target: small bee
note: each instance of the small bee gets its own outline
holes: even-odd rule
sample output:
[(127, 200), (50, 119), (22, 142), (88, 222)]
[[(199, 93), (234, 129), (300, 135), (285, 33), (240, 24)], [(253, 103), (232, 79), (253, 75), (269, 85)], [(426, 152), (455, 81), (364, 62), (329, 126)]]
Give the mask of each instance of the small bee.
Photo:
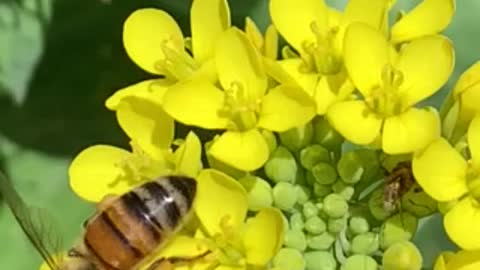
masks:
[(397, 164), (389, 174), (385, 178), (384, 195), (384, 199), (383, 206), (386, 211), (391, 213), (396, 210), (399, 203), (401, 199), (412, 187), (416, 182), (412, 172), (411, 162), (405, 161)]
[[(98, 204), (96, 213), (89, 218), (84, 224), (84, 235), (79, 244), (69, 250), (64, 260), (55, 260), (52, 254), (59, 250), (57, 238), (48, 234), (45, 221), (38, 217), (33, 209), (28, 207), (4, 176), (0, 174), (0, 193), (5, 199), (20, 226), (48, 265), (53, 270), (126, 270), (137, 269), (139, 264), (157, 249), (162, 247), (182, 226), (183, 221), (190, 211), (196, 194), (196, 181), (190, 177), (172, 176), (162, 177), (139, 186), (120, 196), (108, 197)], [(207, 255), (203, 254), (194, 258), (178, 258), (160, 259), (148, 266), (148, 270), (158, 270), (171, 269), (174, 263), (190, 261)]]

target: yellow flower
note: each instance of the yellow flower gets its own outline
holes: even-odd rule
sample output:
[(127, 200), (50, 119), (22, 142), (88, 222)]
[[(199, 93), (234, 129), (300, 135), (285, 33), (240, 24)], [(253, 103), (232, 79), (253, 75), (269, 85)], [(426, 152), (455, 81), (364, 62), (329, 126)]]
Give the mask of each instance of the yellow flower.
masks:
[(480, 250), (472, 251), (467, 251), (463, 250), (455, 253), (451, 252), (442, 252), (437, 258), (434, 266), (434, 270), (476, 270), (480, 269)]
[(227, 129), (213, 143), (208, 152), (216, 159), (235, 168), (246, 171), (252, 171), (261, 167), (267, 160), (269, 153), (268, 145), (260, 131), (261, 128), (272, 131), (283, 131), (306, 123), (313, 118), (315, 111), (315, 104), (308, 95), (290, 86), (280, 86), (267, 91), (267, 77), (265, 73), (258, 53), (244, 34), (235, 27), (226, 31), (217, 42), (215, 53), (215, 62), (219, 80), (217, 85), (205, 79), (198, 77), (180, 82), (169, 88), (163, 98), (163, 105), (166, 112), (182, 123), (209, 129)]
[(205, 259), (193, 263), (193, 269), (215, 269), (219, 270), (236, 269), (249, 269), (265, 266), (279, 250), (283, 243), (285, 224), (281, 212), (274, 208), (266, 208), (260, 211), (253, 217), (246, 219), (248, 204), (247, 194), (243, 187), (234, 179), (219, 171), (212, 169), (205, 169), (197, 176), (198, 190), (194, 205), (195, 212), (201, 224), (194, 238), (190, 238), (191, 244), (184, 238), (182, 243), (178, 244), (173, 241), (167, 248), (160, 251), (155, 257), (162, 257), (173, 254), (187, 256), (194, 256), (200, 253), (185, 254), (184, 245), (196, 246), (200, 243), (208, 247), (211, 252)]
[(391, 29), (390, 40), (393, 43), (398, 43), (410, 41), (420, 37), (439, 33), (445, 29), (450, 23), (453, 17), (455, 10), (455, 0), (424, 0), (409, 12), (401, 17), (401, 19), (394, 24)]
[(480, 249), (480, 209), (480, 115), (477, 115), (470, 124), (467, 135), (469, 151), (469, 156), (465, 158), (443, 138), (440, 138), (431, 143), (424, 151), (415, 155), (413, 159), (413, 172), (416, 179), (422, 188), (433, 198), (441, 202), (457, 201), (451, 209), (449, 209), (444, 218), (444, 225), (447, 233), (452, 240), (463, 249), (468, 250)]
[(266, 30), (265, 36), (263, 36), (254, 21), (247, 17), (245, 24), (245, 33), (247, 37), (253, 45), (258, 51), (261, 55), (269, 59), (275, 60), (277, 58), (278, 48), (278, 33), (273, 25), (269, 25)]
[(317, 106), (317, 114), (324, 115), (330, 105), (337, 101), (343, 100), (349, 97), (354, 88), (348, 78), (343, 65), (343, 40), (346, 27), (353, 22), (362, 22), (381, 30), (386, 20), (386, 16), (389, 6), (389, 0), (353, 0), (349, 1), (343, 13), (327, 7), (323, 0), (271, 0), (270, 5), (270, 13), (274, 24), (280, 33), (298, 53), (300, 57), (296, 57), (283, 60), (277, 62), (267, 61), (268, 70), (274, 78), (282, 83), (298, 85), (315, 99)]
[(173, 173), (196, 176), (201, 167), (201, 143), (197, 136), (191, 131), (184, 142), (174, 153), (170, 148), (174, 137), (174, 126), (173, 119), (164, 112), (158, 101), (146, 94), (144, 98), (137, 96), (127, 96), (119, 97), (115, 95), (106, 102), (111, 109), (115, 110), (118, 122), (130, 139), (131, 151), (108, 145), (96, 145), (86, 148), (75, 157), (69, 168), (70, 185), (73, 191), (82, 198), (89, 201), (98, 202), (107, 194), (121, 194), (143, 181), (167, 174)]
[(345, 65), (354, 84), (364, 99), (339, 102), (331, 106), (327, 113), (327, 117), (333, 126), (346, 138), (354, 143), (363, 145), (380, 143), (383, 150), (389, 154), (409, 153), (423, 148), (434, 139), (438, 137), (440, 132), (440, 121), (435, 108), (418, 109), (413, 106), (420, 101), (434, 94), (447, 80), (453, 69), (454, 57), (454, 52), (450, 41), (445, 37), (436, 35), (419, 38), (403, 46), (398, 54), (380, 32), (369, 26), (361, 23), (353, 23), (346, 31), (344, 45), (344, 57)]

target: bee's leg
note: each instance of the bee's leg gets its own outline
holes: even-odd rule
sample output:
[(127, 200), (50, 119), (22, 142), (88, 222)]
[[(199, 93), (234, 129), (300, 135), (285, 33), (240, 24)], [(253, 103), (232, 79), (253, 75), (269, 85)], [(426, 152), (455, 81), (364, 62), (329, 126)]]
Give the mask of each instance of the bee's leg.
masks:
[(106, 209), (117, 197), (116, 195), (107, 195), (102, 198), (102, 199), (98, 204), (97, 202), (96, 208), (97, 212), (100, 212)]
[(186, 264), (191, 263), (196, 260), (200, 259), (204, 257), (210, 253), (210, 251), (207, 251), (199, 255), (188, 257), (171, 257), (167, 259), (166, 258), (162, 258), (155, 261), (145, 270), (172, 270), (174, 269), (174, 265), (179, 264)]

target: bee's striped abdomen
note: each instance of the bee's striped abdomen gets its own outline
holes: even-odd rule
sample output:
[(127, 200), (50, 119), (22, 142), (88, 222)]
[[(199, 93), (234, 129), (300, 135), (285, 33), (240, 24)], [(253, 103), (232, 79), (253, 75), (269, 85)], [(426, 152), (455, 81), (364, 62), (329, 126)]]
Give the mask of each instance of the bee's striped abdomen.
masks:
[(196, 183), (194, 179), (183, 177), (176, 177), (172, 176), (158, 179), (144, 184), (119, 197), (89, 221), (86, 227), (85, 244), (91, 253), (105, 268), (115, 270), (127, 270), (132, 268), (159, 246), (163, 244), (170, 234), (177, 230), (182, 225), (182, 220), (191, 209), (196, 190)]

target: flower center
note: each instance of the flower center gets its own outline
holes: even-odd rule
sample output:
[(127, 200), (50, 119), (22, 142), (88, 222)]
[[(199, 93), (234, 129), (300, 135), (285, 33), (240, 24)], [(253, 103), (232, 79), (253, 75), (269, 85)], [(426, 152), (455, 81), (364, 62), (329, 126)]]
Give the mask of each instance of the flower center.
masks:
[(388, 64), (383, 67), (381, 78), (381, 85), (374, 87), (371, 92), (371, 96), (365, 97), (365, 100), (368, 105), (370, 109), (383, 116), (387, 117), (401, 113), (402, 109), (402, 102), (401, 98), (399, 94), (399, 88), (403, 81), (403, 74), (398, 70), (394, 69), (392, 65)]
[(218, 112), (221, 117), (225, 117), (230, 119), (227, 129), (232, 130), (241, 131), (245, 131), (253, 128), (256, 126), (258, 118), (257, 115), (260, 109), (261, 100), (249, 97), (243, 86), (240, 82), (232, 82), (230, 88), (224, 90), (225, 95), (224, 104), (223, 108)]
[(480, 204), (480, 174), (478, 171), (474, 170), (473, 166), (469, 166), (467, 170), (467, 176), (466, 174), (467, 183), (471, 196), (477, 200)]
[(173, 41), (167, 39), (162, 42), (161, 49), (165, 56), (165, 59), (159, 60), (156, 64), (156, 69), (167, 77), (172, 78), (178, 81), (189, 77), (199, 68), (192, 56), (183, 48), (179, 48), (175, 45)]
[(327, 30), (326, 34), (322, 32), (316, 22), (312, 22), (310, 26), (312, 32), (316, 38), (315, 42), (304, 41), (302, 45), (306, 55), (302, 55), (303, 63), (302, 70), (305, 72), (317, 72), (324, 75), (333, 75), (341, 71), (342, 62), (339, 56), (335, 52), (334, 44), (336, 36), (338, 32), (338, 27), (332, 27)]

